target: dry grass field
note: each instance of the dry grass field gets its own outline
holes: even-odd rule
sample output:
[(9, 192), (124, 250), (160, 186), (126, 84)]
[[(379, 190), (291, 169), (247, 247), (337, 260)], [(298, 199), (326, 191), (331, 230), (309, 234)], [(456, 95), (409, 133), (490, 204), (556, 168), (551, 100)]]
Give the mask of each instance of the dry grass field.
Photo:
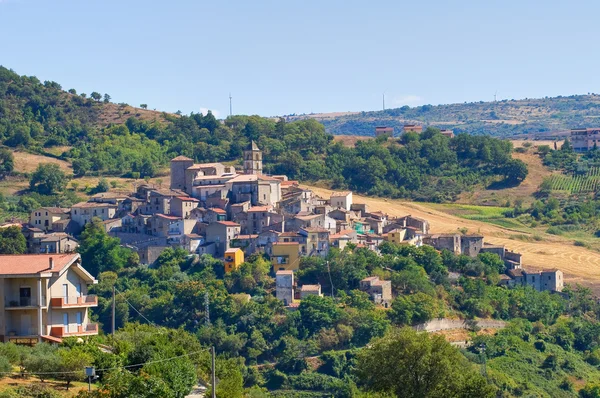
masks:
[[(432, 205), (396, 200), (392, 200), (354, 195), (354, 202), (359, 203), (367, 203), (371, 211), (380, 210), (392, 216), (411, 215), (427, 219), (430, 223), (432, 233), (455, 233), (461, 228), (467, 228), (469, 233), (482, 233), (485, 237), (485, 242), (495, 244), (504, 245), (509, 249), (522, 253), (525, 267), (536, 269), (559, 268), (565, 273), (565, 278), (568, 283), (580, 283), (593, 288), (596, 292), (600, 294), (600, 253), (589, 250), (583, 247), (574, 246), (573, 240), (540, 232), (537, 241), (534, 235), (488, 223), (480, 221), (461, 218), (436, 209)], [(307, 186), (320, 196), (329, 197), (332, 191), (327, 189)]]
[(18, 151), (14, 151), (13, 153), (15, 164), (15, 171), (25, 173), (29, 173), (34, 171), (39, 163), (51, 163), (58, 164), (62, 170), (70, 174), (72, 173), (72, 169), (70, 163), (65, 161), (46, 156), (33, 154), (26, 152)]

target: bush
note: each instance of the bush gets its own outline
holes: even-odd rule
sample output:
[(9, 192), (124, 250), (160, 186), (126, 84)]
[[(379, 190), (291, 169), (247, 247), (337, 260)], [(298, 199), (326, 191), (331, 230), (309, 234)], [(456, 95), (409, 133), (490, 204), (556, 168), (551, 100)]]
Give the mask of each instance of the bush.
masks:
[(574, 240), (574, 245), (580, 247), (586, 247), (589, 245), (586, 242), (578, 240), (576, 240), (575, 242)]

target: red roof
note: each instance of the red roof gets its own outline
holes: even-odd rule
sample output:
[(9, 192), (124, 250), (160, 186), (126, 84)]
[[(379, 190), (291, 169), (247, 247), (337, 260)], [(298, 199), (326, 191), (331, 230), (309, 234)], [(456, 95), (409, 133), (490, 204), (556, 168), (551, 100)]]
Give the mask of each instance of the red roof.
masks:
[[(75, 261), (80, 258), (80, 254), (28, 254), (26, 255), (0, 255), (0, 275), (21, 275), (26, 274), (31, 275), (46, 272), (58, 272)], [(50, 271), (50, 259), (53, 259), (54, 269)]]
[(160, 217), (165, 219), (174, 220), (178, 220), (182, 218), (180, 217), (167, 215), (159, 213), (155, 215), (158, 217)]
[(231, 221), (217, 221), (216, 223), (231, 227), (238, 227), (241, 225)]
[(199, 202), (199, 200), (195, 198), (189, 197), (178, 196), (177, 199), (184, 201), (188, 201)]
[(222, 209), (218, 208), (211, 208), (208, 210), (210, 210), (218, 214), (226, 214), (226, 211)]
[(248, 212), (267, 212), (271, 211), (272, 207), (270, 206), (255, 206), (250, 208), (249, 208)]

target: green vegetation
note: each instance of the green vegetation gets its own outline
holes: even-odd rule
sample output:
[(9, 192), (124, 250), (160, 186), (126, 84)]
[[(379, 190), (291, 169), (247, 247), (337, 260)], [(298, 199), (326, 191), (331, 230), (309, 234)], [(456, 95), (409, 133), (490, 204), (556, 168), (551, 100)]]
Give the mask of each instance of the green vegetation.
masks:
[(587, 95), (560, 96), (551, 98), (513, 100), (505, 100), (494, 102), (461, 103), (444, 105), (426, 105), (414, 107), (404, 106), (399, 108), (322, 118), (317, 115), (304, 115), (292, 118), (315, 117), (323, 123), (329, 132), (338, 135), (360, 135), (373, 136), (376, 126), (387, 126), (394, 127), (396, 132), (402, 132), (402, 128), (405, 123), (419, 123), (427, 125), (433, 123), (440, 128), (453, 129), (455, 133), (466, 133), (476, 135), (488, 134), (499, 137), (509, 137), (522, 134), (531, 134), (570, 129), (576, 127), (596, 126), (597, 122), (597, 115), (600, 108), (600, 96), (595, 94)]
[[(211, 113), (180, 116), (162, 114), (160, 120), (149, 121), (131, 116), (123, 124), (103, 125), (100, 117), (105, 108), (115, 104), (100, 102), (100, 94), (87, 98), (62, 91), (59, 84), (52, 82), (41, 83), (34, 77), (20, 76), (0, 66), (0, 114), (6, 115), (0, 122), (0, 143), (13, 148), (23, 148), (53, 157), (52, 149), (60, 145), (70, 146), (59, 158), (72, 162), (74, 176), (107, 175), (140, 178), (154, 177), (167, 167), (169, 159), (183, 154), (199, 162), (232, 162), (240, 166), (243, 151), (253, 139), (264, 150), (264, 171), (273, 174), (287, 174), (290, 178), (305, 181), (324, 181), (336, 188), (348, 188), (373, 195), (409, 198), (439, 202), (453, 200), (461, 192), (481, 184), (501, 183), (505, 185), (519, 184), (528, 174), (525, 163), (511, 158), (511, 143), (487, 137), (474, 137), (464, 134), (452, 139), (442, 136), (437, 129), (429, 129), (420, 135), (406, 134), (400, 142), (379, 140), (359, 143), (354, 149), (333, 142), (333, 136), (327, 133), (323, 125), (313, 120), (305, 120), (288, 123), (254, 116), (232, 116), (220, 124)], [(32, 175), (31, 190), (43, 195), (52, 195), (63, 191), (66, 182), (55, 166), (46, 165)], [(0, 163), (10, 168), (10, 159)]]

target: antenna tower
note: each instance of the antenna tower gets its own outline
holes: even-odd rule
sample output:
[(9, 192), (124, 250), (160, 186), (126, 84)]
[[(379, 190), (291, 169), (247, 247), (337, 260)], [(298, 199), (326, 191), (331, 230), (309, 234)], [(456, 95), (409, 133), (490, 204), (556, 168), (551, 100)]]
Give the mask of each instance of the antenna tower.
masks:
[(494, 95), (494, 102), (498, 101), (497, 100), (497, 89)]
[(229, 102), (230, 114), (228, 115), (232, 116), (232, 97), (230, 92), (229, 95)]
[(385, 93), (383, 93), (382, 96), (383, 107), (383, 111), (385, 111)]

